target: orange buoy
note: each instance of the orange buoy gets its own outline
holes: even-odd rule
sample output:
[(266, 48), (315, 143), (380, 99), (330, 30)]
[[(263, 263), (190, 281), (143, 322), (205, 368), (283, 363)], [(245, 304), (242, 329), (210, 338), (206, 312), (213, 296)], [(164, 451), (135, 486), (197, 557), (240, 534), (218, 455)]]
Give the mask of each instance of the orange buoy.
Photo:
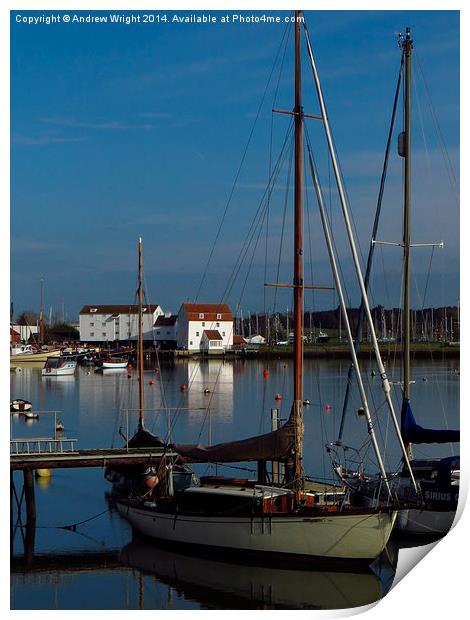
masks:
[(187, 389), (187, 385), (183, 383), (182, 385), (181, 383), (180, 389), (181, 391), (185, 391)]
[(276, 393), (275, 396), (275, 400), (278, 401), (282, 400), (282, 395), (278, 393)]
[(264, 369), (263, 373), (263, 377), (266, 378), (268, 378), (269, 374), (269, 371), (266, 369)]
[(144, 478), (144, 482), (147, 487), (147, 488), (152, 489), (159, 483), (159, 479), (157, 475), (148, 475)]

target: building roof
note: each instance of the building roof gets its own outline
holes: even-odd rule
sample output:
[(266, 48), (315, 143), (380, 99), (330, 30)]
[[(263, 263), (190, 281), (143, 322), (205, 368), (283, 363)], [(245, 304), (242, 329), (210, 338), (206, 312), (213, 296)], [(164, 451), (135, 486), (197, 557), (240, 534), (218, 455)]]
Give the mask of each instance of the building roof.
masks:
[(220, 334), (218, 330), (204, 330), (203, 334), (205, 334), (208, 340), (222, 340), (222, 336)]
[[(80, 310), (80, 314), (138, 314), (138, 305), (134, 304), (129, 304), (127, 305), (86, 305)], [(143, 312), (154, 312), (160, 307), (156, 304), (143, 304)]]
[(242, 346), (246, 344), (246, 342), (243, 336), (241, 335), (233, 335), (233, 345), (242, 345)]
[(174, 326), (177, 320), (177, 315), (173, 315), (168, 317), (166, 316), (161, 315), (157, 317), (157, 319), (154, 324), (155, 327), (168, 326)]
[(213, 321), (219, 320), (226, 321), (232, 321), (233, 317), (232, 313), (228, 305), (224, 303), (213, 304), (203, 303), (183, 303), (182, 307), (185, 311), (189, 320), (200, 320), (200, 314), (204, 314), (204, 320)]

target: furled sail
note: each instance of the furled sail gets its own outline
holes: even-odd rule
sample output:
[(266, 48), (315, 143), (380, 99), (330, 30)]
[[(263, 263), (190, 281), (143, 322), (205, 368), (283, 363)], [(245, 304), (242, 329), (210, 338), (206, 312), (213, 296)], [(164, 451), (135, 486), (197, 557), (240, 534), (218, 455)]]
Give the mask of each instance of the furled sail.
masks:
[(285, 460), (293, 455), (295, 448), (295, 428), (293, 423), (290, 419), (282, 427), (272, 432), (240, 440), (209, 446), (198, 444), (175, 444), (170, 447), (176, 452), (187, 462), (236, 462), (266, 460)]
[(460, 441), (460, 431), (456, 430), (437, 430), (424, 428), (417, 424), (412, 412), (409, 400), (404, 398), (401, 413), (401, 430), (403, 441), (406, 443), (420, 444), (458, 442)]

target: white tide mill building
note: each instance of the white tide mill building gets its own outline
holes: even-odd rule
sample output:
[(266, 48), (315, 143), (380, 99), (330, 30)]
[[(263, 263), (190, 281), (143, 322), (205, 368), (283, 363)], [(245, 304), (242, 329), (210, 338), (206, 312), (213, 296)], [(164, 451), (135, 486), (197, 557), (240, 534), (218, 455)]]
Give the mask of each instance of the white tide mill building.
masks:
[(183, 303), (178, 313), (177, 328), (177, 348), (190, 351), (221, 352), (232, 348), (233, 342), (233, 331), (234, 327), (232, 312), (227, 304)]
[[(80, 342), (105, 342), (135, 340), (138, 336), (138, 305), (86, 305), (81, 309), (79, 326), (80, 332)], [(152, 341), (154, 337), (154, 325), (158, 317), (164, 314), (160, 305), (150, 304), (143, 307), (143, 339)]]

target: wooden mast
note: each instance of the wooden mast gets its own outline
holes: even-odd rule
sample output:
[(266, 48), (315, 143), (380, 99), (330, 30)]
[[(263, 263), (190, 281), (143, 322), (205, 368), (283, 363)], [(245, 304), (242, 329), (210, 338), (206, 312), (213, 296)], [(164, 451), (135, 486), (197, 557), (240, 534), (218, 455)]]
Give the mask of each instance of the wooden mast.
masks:
[(143, 299), (142, 276), (142, 240), (139, 236), (138, 247), (138, 373), (139, 395), (139, 422), (138, 426), (140, 430), (144, 427), (143, 417), (144, 399), (144, 387), (143, 376), (144, 368), (143, 345), (143, 314), (142, 305)]
[(300, 23), (301, 19), (301, 11), (295, 11), (295, 88), (294, 119), (295, 162), (294, 193), (294, 276), (293, 281), (294, 303), (294, 398), (293, 407), (296, 443), (295, 450), (295, 481), (296, 501), (299, 502), (302, 486), (302, 454), (303, 432), (302, 407), (303, 395), (303, 243), (302, 184), (303, 180), (302, 159), (303, 137), (303, 111), (301, 97)]
[[(404, 43), (405, 53), (405, 124), (404, 147), (405, 166), (404, 175), (404, 204), (403, 249), (404, 289), (403, 312), (403, 393), (404, 405), (410, 400), (410, 332), (411, 328), (410, 319), (410, 207), (411, 154), (411, 62), (413, 43), (410, 32), (410, 28), (406, 28), (406, 35)], [(411, 456), (411, 450), (410, 443), (405, 444), (408, 455)]]

